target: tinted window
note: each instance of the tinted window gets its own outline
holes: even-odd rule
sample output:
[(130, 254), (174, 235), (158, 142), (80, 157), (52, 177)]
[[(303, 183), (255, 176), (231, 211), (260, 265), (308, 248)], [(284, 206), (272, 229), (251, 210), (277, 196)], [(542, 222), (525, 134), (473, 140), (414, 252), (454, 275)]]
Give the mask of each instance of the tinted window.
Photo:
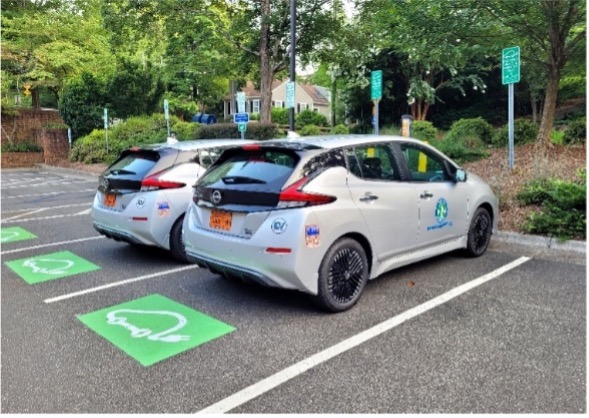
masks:
[(336, 167), (345, 167), (345, 162), (342, 150), (328, 150), (330, 151), (323, 152), (311, 158), (303, 167), (302, 171), (304, 178), (315, 173), (329, 168)]
[(125, 174), (132, 175), (134, 174), (142, 177), (148, 173), (155, 165), (160, 158), (158, 153), (153, 151), (133, 151), (125, 154), (110, 166), (107, 171), (112, 174), (119, 174), (123, 175)]
[(401, 150), (408, 167), (412, 181), (442, 182), (452, 180), (446, 169), (443, 158), (426, 149), (413, 144), (401, 144)]
[(218, 147), (205, 149), (200, 150), (196, 157), (195, 157), (194, 161), (201, 165), (202, 167), (207, 168), (213, 164), (219, 157), (225, 148)]
[(268, 184), (276, 182), (282, 184), (289, 177), (300, 158), (294, 152), (290, 152), (286, 150), (269, 150), (259, 149), (257, 150), (244, 150), (238, 154), (231, 156), (217, 166), (213, 167), (198, 183), (205, 186), (213, 184), (221, 180), (225, 184)]
[(400, 180), (399, 171), (395, 163), (390, 147), (386, 144), (369, 144), (346, 149), (346, 154), (350, 171), (357, 177), (369, 180)]

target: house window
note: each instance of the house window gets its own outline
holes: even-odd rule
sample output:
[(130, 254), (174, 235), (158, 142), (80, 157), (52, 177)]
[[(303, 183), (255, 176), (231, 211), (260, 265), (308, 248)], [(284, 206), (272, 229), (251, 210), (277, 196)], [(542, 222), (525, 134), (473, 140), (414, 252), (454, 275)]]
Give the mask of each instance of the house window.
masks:
[(276, 100), (278, 101), (273, 101), (273, 107), (278, 108), (283, 108), (283, 103), (284, 102)]
[(259, 113), (260, 109), (260, 100), (258, 99), (253, 99), (252, 102), (252, 112), (255, 113)]
[(313, 107), (313, 111), (315, 112), (319, 112), (319, 108), (317, 107)]
[(303, 110), (305, 110), (309, 108), (309, 107), (308, 103), (298, 103), (297, 106), (297, 113), (299, 113)]

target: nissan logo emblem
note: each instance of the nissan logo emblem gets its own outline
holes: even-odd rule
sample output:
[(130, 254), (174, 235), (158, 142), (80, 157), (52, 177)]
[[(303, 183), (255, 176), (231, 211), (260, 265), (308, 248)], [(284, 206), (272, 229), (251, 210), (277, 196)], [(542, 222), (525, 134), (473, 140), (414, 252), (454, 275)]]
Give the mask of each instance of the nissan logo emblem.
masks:
[(103, 178), (100, 179), (100, 185), (104, 190), (108, 190), (109, 186), (109, 181), (108, 179), (103, 177)]
[(218, 205), (221, 201), (222, 198), (221, 193), (219, 190), (215, 190), (212, 194), (211, 196), (211, 200), (213, 204)]

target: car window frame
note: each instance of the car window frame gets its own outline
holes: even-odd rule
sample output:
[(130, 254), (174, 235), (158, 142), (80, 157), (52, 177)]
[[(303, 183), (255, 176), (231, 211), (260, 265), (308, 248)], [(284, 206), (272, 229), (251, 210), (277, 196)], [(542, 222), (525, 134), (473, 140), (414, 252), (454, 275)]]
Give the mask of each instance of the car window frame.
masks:
[[(342, 147), (342, 151), (345, 159), (347, 169), (350, 174), (359, 179), (365, 181), (372, 181), (395, 182), (403, 181), (403, 177), (404, 177), (402, 169), (399, 165), (395, 154), (390, 142), (382, 141), (360, 144), (358, 144)], [(387, 178), (365, 177), (361, 168), (360, 167), (361, 176), (357, 175), (352, 169), (350, 162), (349, 155), (350, 149), (357, 162), (359, 167), (361, 164), (355, 151), (358, 148), (378, 147), (381, 146), (388, 149), (389, 153), (388, 155), (392, 170), (397, 174), (396, 178)]]
[[(455, 176), (459, 167), (453, 163), (445, 156), (433, 148), (415, 142), (405, 141), (399, 141), (391, 144), (394, 156), (401, 170), (403, 181), (417, 183), (456, 183)], [(421, 180), (413, 178), (409, 165), (403, 153), (402, 146), (404, 145), (414, 148), (426, 154), (428, 157), (440, 160), (445, 176), (448, 178), (442, 181)]]

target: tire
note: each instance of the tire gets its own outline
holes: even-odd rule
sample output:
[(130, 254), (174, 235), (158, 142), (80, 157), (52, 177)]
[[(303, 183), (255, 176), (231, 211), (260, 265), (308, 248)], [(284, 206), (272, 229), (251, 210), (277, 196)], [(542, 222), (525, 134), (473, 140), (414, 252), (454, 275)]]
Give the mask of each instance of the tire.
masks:
[(348, 238), (344, 238), (337, 241), (329, 248), (320, 265), (318, 277), (318, 295), (314, 297), (314, 301), (321, 308), (331, 312), (341, 312), (350, 309), (360, 298), (368, 279), (368, 261), (363, 247), (355, 240)]
[(170, 251), (172, 255), (175, 259), (184, 263), (189, 263), (185, 252), (185, 248), (184, 244), (182, 240), (182, 226), (184, 218), (183, 214), (174, 224), (170, 232)]
[(476, 211), (473, 217), (468, 231), (466, 252), (469, 257), (479, 257), (485, 253), (489, 244), (492, 232), (492, 219), (487, 209), (479, 207)]

